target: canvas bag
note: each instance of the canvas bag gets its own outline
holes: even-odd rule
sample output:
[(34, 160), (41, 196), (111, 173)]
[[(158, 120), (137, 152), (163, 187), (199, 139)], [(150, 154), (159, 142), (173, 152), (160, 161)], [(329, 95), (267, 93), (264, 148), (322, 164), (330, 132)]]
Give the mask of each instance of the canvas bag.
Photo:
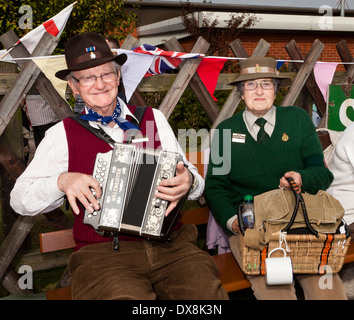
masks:
[[(257, 250), (262, 250), (269, 241), (273, 232), (280, 231), (294, 232), (298, 231), (302, 232), (304, 229), (314, 233), (336, 233), (339, 226), (343, 220), (344, 210), (339, 201), (325, 191), (321, 190), (315, 195), (282, 189), (276, 189), (259, 195), (254, 197), (255, 226), (254, 229), (246, 229), (244, 236), (244, 245)], [(298, 197), (305, 203), (305, 216), (301, 205), (298, 206), (297, 215), (295, 211)], [(291, 228), (286, 229), (291, 221)], [(307, 214), (308, 220), (307, 224), (305, 217)], [(292, 222), (293, 216), (295, 218)]]

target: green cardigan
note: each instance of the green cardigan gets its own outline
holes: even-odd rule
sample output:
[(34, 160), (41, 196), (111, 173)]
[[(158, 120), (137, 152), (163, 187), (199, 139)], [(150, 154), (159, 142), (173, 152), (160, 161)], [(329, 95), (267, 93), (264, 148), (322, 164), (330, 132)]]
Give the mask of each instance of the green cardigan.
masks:
[(309, 116), (303, 109), (296, 107), (276, 107), (276, 124), (271, 137), (264, 146), (255, 141), (248, 131), (244, 122), (242, 112), (220, 123), (215, 131), (212, 142), (204, 195), (215, 218), (225, 231), (229, 232), (226, 226), (227, 221), (237, 213), (238, 207), (244, 196), (249, 194), (254, 196), (278, 188), (281, 177), (288, 171), (296, 171), (302, 175), (302, 191), (314, 194), (319, 190), (326, 190), (329, 186), (333, 179), (333, 175), (325, 165), (322, 149), (314, 126)]

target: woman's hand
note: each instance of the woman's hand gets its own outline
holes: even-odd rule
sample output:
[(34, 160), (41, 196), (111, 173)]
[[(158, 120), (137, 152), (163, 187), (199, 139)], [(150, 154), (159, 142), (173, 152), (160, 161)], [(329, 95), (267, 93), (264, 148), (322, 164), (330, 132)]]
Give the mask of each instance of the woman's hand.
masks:
[(239, 223), (238, 222), (238, 218), (237, 218), (233, 221), (232, 226), (232, 231), (235, 233), (240, 233)]
[(279, 188), (283, 188), (288, 190), (292, 190), (292, 188), (287, 179), (285, 179), (291, 177), (297, 185), (299, 188), (301, 193), (302, 179), (301, 175), (297, 172), (293, 171), (288, 171), (290, 172), (286, 172), (282, 178), (280, 179)]

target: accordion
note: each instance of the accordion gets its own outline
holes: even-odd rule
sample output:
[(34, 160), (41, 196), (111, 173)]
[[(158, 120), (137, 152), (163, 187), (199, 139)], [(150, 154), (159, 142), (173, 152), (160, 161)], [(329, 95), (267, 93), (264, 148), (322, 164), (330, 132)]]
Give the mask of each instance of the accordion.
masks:
[(84, 223), (92, 226), (101, 235), (111, 235), (119, 233), (126, 233), (142, 237), (168, 241), (169, 234), (186, 197), (180, 200), (176, 208), (165, 218), (165, 212), (170, 202), (155, 197), (156, 189), (161, 180), (175, 176), (176, 164), (183, 158), (177, 153), (138, 147), (133, 144), (115, 143), (114, 149), (106, 153), (97, 153), (93, 174), (93, 177), (99, 181), (102, 189), (102, 196), (99, 200), (100, 210), (90, 213), (86, 210), (84, 216)]

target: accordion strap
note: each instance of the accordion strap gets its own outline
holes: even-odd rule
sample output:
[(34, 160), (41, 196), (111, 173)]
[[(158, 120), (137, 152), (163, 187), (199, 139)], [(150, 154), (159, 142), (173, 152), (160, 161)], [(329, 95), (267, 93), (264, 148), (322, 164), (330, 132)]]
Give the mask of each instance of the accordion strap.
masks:
[(74, 120), (85, 128), (99, 138), (106, 142), (110, 144), (114, 144), (116, 142), (101, 128), (95, 128), (90, 125), (88, 121), (79, 118), (82, 115), (78, 114), (74, 116), (70, 116), (70, 118)]
[[(81, 114), (77, 114), (69, 117), (74, 120), (96, 136), (106, 142), (110, 144), (114, 144), (116, 142), (101, 128), (95, 128), (90, 125), (89, 122), (80, 118)], [(134, 112), (134, 115), (137, 120), (137, 122), (133, 117), (132, 122), (137, 125), (142, 121), (144, 115), (147, 108), (147, 106), (137, 106)]]

